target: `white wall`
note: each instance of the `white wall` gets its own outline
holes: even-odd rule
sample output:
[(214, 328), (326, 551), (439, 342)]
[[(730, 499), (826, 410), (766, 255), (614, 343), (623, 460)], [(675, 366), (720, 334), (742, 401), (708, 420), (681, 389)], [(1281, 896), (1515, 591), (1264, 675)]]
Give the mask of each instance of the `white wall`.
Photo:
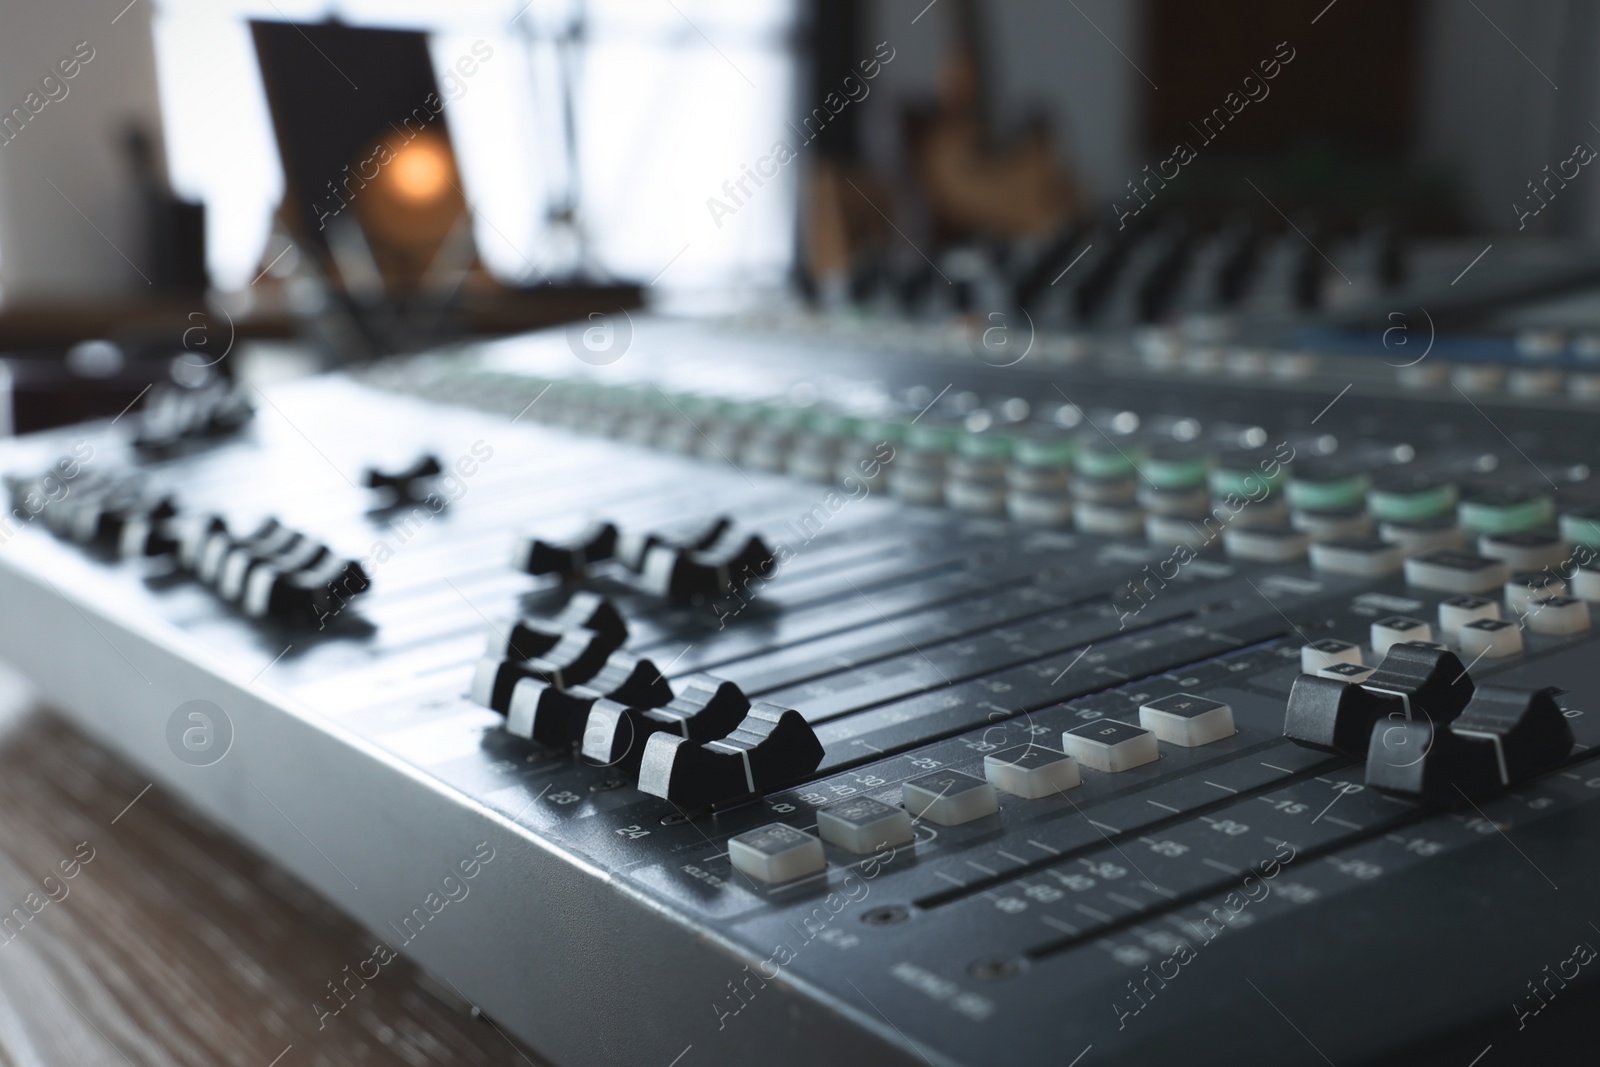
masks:
[(93, 56), (65, 86), (65, 96), (45, 103), (12, 140), (0, 145), (0, 283), (6, 303), (128, 294), (147, 289), (148, 262), (130, 192), (129, 169), (120, 143), (127, 124), (135, 118), (159, 139), (160, 129), (149, 0), (138, 0), (118, 17), (121, 4), (95, 0), (0, 0), (0, 117), (27, 105), (28, 94), (40, 93), (40, 80), (49, 74), (59, 78), (56, 63), (85, 41)]

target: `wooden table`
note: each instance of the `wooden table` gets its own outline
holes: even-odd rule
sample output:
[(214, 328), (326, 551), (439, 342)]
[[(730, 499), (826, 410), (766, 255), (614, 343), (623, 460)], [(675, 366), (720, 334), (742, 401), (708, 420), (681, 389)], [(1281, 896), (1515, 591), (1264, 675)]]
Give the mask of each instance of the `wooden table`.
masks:
[(375, 939), (292, 877), (208, 823), (137, 770), (35, 702), (9, 671), (0, 666), (0, 1064), (18, 1067), (167, 1067), (333, 1067), (337, 1065), (544, 1065), (442, 982), (432, 979), (402, 958), (382, 968), (338, 1016), (318, 1020), (329, 986), (371, 955)]

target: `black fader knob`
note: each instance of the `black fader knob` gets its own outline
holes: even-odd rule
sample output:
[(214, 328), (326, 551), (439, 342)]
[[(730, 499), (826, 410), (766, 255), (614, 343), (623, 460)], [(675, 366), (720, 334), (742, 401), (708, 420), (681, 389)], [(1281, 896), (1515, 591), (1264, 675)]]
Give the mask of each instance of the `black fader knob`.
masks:
[(1366, 754), (1374, 726), (1387, 717), (1443, 724), (1457, 717), (1472, 697), (1475, 688), (1460, 660), (1450, 651), (1417, 643), (1403, 643), (1392, 646), (1377, 670), (1359, 683), (1304, 674), (1296, 678), (1290, 693), (1285, 719), (1285, 736), (1300, 744), (1359, 758)]
[(732, 527), (732, 520), (726, 516), (717, 516), (701, 523), (679, 530), (619, 534), (615, 556), (622, 565), (636, 572), (642, 570), (651, 550), (660, 547), (686, 551), (706, 549), (716, 543)]
[(170, 495), (151, 490), (138, 479), (128, 479), (84, 492), (77, 500), (69, 498), (54, 506), (67, 520), (57, 532), (77, 542), (103, 548), (117, 548), (129, 524), (136, 521), (161, 522), (177, 514), (176, 500)]
[(236, 542), (218, 556), (207, 555), (203, 561), (206, 570), (197, 571), (198, 576), (228, 602), (242, 602), (254, 580), (258, 593), (264, 582), (269, 586), (282, 575), (315, 570), (325, 565), (331, 552), (326, 545), (269, 518), (250, 538)]
[(648, 737), (665, 731), (700, 743), (727, 736), (740, 724), (750, 709), (750, 701), (736, 684), (699, 673), (680, 681), (673, 699), (658, 707), (631, 706), (618, 701), (598, 702), (591, 711), (582, 733), (582, 755), (591, 762), (609, 766), (618, 766), (631, 773), (639, 766)]
[(618, 647), (627, 641), (628, 629), (622, 614), (608, 598), (596, 592), (580, 591), (571, 597), (560, 612), (553, 616), (553, 620), (563, 628), (583, 628), (601, 635)]
[(179, 527), (169, 518), (135, 515), (127, 518), (122, 527), (116, 549), (118, 556), (123, 559), (153, 558), (175, 555), (179, 548)]
[(607, 700), (632, 708), (651, 708), (663, 706), (673, 699), (672, 689), (657, 666), (650, 659), (640, 659), (618, 651), (608, 658), (604, 667), (585, 684), (563, 690), (545, 679), (525, 677), (514, 683), (507, 712), (506, 732), (552, 747), (562, 747), (580, 742), (591, 710), (598, 701)]
[(651, 593), (679, 603), (696, 603), (724, 594), (748, 579), (765, 579), (771, 576), (775, 561), (772, 551), (759, 536), (729, 533), (704, 550), (683, 550), (660, 546), (652, 547), (645, 560), (640, 583)]
[(369, 488), (384, 492), (396, 503), (421, 499), (432, 480), (441, 474), (443, 469), (437, 457), (431, 454), (424, 454), (406, 468), (392, 472), (381, 471), (376, 468), (367, 468), (364, 475), (364, 484)]
[(366, 591), (371, 585), (370, 578), (358, 562), (329, 554), (316, 565), (298, 570), (283, 570), (269, 563), (254, 567), (245, 583), (240, 605), (246, 615), (257, 618), (268, 617), (298, 625), (317, 624), (319, 630), (341, 614), (352, 598)]
[(509, 625), (490, 629), (487, 652), (512, 658), (531, 659), (542, 655), (557, 644), (565, 633), (574, 629), (588, 630), (601, 635), (616, 649), (626, 642), (628, 630), (622, 615), (605, 596), (589, 591), (582, 591), (573, 595), (559, 613), (549, 616), (519, 618)]
[(658, 733), (645, 743), (638, 784), (641, 791), (667, 799), (682, 808), (699, 808), (740, 797), (764, 793), (812, 773), (820, 765), (825, 751), (808, 722), (797, 711), (757, 702), (736, 729), (726, 737), (701, 744), (673, 733)]
[(550, 618), (518, 618), (508, 628), (498, 627), (491, 629), (488, 636), (487, 649), (488, 654), (511, 659), (528, 660), (539, 657), (559, 643), (565, 631)]
[(221, 537), (232, 543), (225, 520), (216, 515), (188, 515), (178, 517), (173, 523), (178, 563), (184, 570), (194, 571), (209, 542), (214, 538)]
[(512, 689), (521, 678), (533, 678), (549, 682), (560, 688), (569, 688), (586, 683), (600, 672), (608, 659), (617, 649), (610, 636), (576, 628), (565, 632), (556, 643), (539, 657), (532, 659), (485, 657), (478, 662), (469, 689), (469, 699), (501, 713), (508, 712)]
[(613, 558), (617, 550), (618, 532), (613, 523), (600, 522), (591, 525), (576, 536), (566, 540), (526, 537), (519, 540), (514, 550), (512, 565), (515, 570), (535, 575), (552, 574), (565, 579), (584, 576), (589, 565)]
[(1415, 796), (1432, 803), (1452, 803), (1492, 793), (1559, 765), (1575, 746), (1572, 731), (1551, 689), (1534, 691), (1495, 686), (1479, 687), (1462, 714), (1449, 724), (1413, 720), (1378, 726), (1372, 735), (1367, 756), (1367, 783), (1386, 791)]

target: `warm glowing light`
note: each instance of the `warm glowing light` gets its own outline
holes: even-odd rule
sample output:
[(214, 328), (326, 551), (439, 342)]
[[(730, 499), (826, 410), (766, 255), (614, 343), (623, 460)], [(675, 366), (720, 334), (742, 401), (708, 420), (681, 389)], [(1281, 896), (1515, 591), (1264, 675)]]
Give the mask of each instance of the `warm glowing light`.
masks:
[(450, 160), (443, 146), (421, 140), (408, 144), (399, 150), (389, 167), (393, 189), (400, 198), (416, 205), (431, 203), (443, 196), (449, 183)]

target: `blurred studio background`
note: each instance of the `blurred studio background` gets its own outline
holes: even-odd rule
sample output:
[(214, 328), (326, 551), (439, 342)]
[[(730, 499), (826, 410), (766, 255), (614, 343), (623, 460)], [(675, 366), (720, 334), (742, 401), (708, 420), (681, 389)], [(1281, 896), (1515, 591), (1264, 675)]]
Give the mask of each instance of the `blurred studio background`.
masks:
[[(1051, 330), (1170, 323), (1250, 301), (1318, 311), (1430, 272), (1452, 274), (1486, 244), (1565, 250), (1600, 236), (1600, 182), (1575, 176), (1598, 144), (1600, 7), (1561, 0), (1242, 0), (1204, 5), (1166, 0), (390, 0), (58, 0), (49, 4), (0, 4), (0, 432), (18, 432), (120, 411), (153, 381), (190, 387), (247, 370), (263, 352), (306, 369), (549, 325), (618, 306), (697, 314), (773, 306), (821, 314), (937, 318), (1021, 305)], [(1075, 264), (1074, 286), (1048, 285)], [(1118, 267), (1137, 284), (1118, 296)]]

